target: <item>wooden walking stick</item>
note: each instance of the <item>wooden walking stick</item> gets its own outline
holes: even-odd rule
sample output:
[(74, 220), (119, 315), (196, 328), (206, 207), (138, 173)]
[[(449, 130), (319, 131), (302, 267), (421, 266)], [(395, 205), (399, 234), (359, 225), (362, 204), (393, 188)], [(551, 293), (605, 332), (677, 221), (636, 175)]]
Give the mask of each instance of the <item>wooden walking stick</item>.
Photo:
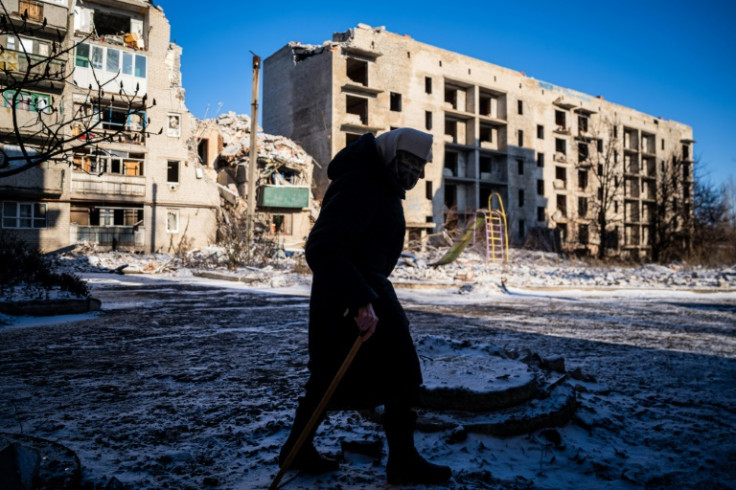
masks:
[(358, 335), (348, 354), (327, 389), (324, 395), (298, 438), (269, 488), (269, 490), (273, 490), (277, 489), (279, 483), (290, 467), (315, 424), (316, 424), (344, 375), (351, 364), (363, 342), (363, 337)]

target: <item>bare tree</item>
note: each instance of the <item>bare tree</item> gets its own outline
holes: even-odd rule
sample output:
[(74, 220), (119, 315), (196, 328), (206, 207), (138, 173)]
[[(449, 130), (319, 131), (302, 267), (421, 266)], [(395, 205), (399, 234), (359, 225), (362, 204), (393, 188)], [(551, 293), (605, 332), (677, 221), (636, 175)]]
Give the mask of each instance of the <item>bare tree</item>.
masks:
[[(133, 136), (142, 140), (149, 134), (150, 121), (146, 116), (146, 110), (156, 104), (154, 99), (149, 105), (146, 95), (139, 97), (139, 87), (123, 87), (117, 75), (103, 82), (93, 72), (95, 82), (86, 87), (77, 87), (73, 80), (74, 68), (73, 55), (82, 56), (77, 50), (92, 34), (77, 42), (69, 41), (58, 31), (45, 47), (45, 52), (41, 54), (31, 52), (21, 40), (45, 35), (47, 23), (45, 18), (39, 23), (31, 21), (27, 10), (21, 13), (9, 13), (4, 3), (0, 3), (0, 38), (12, 40), (13, 45), (0, 46), (0, 91), (3, 106), (11, 108), (12, 128), (4, 143), (13, 145), (17, 151), (0, 150), (0, 178), (11, 176), (27, 170), (42, 162), (53, 161), (72, 164), (74, 153), (86, 148), (97, 149), (99, 144)], [(118, 126), (106, 125), (99, 114), (114, 107), (127, 113), (127, 122)], [(68, 86), (85, 100), (83, 104), (64, 104), (63, 98)], [(34, 94), (31, 90), (42, 90), (59, 95)]]
[(670, 157), (660, 163), (660, 167), (657, 173), (654, 212), (650, 223), (651, 259), (656, 262), (670, 260), (682, 259), (689, 255), (692, 239), (694, 222), (693, 217), (692, 195), (693, 191), (693, 169), (694, 161), (690, 159), (688, 155), (681, 153), (673, 153)]
[(618, 248), (619, 238), (614, 227), (621, 221), (616, 203), (620, 195), (623, 184), (623, 168), (619, 161), (619, 142), (617, 122), (608, 118), (599, 120), (578, 136), (578, 160), (576, 167), (580, 179), (584, 178), (588, 180), (585, 187), (589, 187), (596, 191), (595, 198), (586, 201), (588, 209), (586, 214), (589, 218), (586, 224), (590, 226), (590, 234), (598, 238), (597, 258), (604, 259), (609, 250)]

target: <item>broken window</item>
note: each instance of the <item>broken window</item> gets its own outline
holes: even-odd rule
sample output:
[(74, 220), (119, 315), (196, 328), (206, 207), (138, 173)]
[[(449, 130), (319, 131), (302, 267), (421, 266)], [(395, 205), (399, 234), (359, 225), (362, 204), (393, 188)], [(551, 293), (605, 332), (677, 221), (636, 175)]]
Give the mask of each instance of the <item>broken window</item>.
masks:
[(368, 100), (364, 98), (347, 95), (346, 98), (346, 111), (348, 115), (352, 115), (355, 119), (356, 124), (358, 122), (364, 125), (368, 125)]
[(567, 216), (567, 199), (566, 195), (562, 194), (558, 194), (556, 197), (556, 203), (557, 209), (562, 216), (565, 217)]
[(544, 137), (544, 126), (542, 125), (537, 125), (537, 138), (539, 139), (543, 139)]
[(432, 129), (432, 112), (430, 111), (426, 111), (425, 114), (425, 129), (430, 130)]
[(179, 210), (174, 210), (168, 209), (166, 212), (166, 231), (169, 233), (178, 233), (179, 229)]
[(402, 112), (402, 98), (401, 94), (392, 92), (390, 94), (390, 110), (396, 112)]
[(93, 19), (95, 31), (98, 36), (115, 35), (119, 35), (129, 33), (131, 32), (131, 18), (128, 16), (100, 10), (95, 10)]
[(430, 77), (425, 77), (425, 91), (427, 94), (431, 94), (432, 92), (432, 78)]
[(168, 161), (167, 166), (167, 182), (170, 184), (179, 184), (179, 166), (180, 166), (178, 161)]

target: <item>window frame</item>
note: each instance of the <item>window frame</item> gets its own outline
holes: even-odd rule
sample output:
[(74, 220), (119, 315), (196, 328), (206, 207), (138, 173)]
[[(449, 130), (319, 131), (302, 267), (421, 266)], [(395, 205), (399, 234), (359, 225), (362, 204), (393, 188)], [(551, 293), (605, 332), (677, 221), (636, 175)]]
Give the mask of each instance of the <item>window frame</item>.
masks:
[[(39, 202), (9, 201), (2, 201), (2, 219), (0, 223), (2, 229), (16, 229), (31, 230), (46, 229), (48, 226), (48, 204)], [(14, 209), (14, 214), (7, 213), (9, 205), (13, 205)], [(27, 225), (23, 226), (23, 221), (28, 221)], [(23, 216), (23, 208), (27, 214)], [(14, 225), (8, 223), (15, 221)]]

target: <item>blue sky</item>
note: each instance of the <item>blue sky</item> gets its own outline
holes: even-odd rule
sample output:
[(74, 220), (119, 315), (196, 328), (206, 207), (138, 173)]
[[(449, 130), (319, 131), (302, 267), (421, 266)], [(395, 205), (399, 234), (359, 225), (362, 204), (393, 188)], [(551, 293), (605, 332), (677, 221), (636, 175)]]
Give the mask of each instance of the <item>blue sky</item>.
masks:
[(533, 1), (501, 2), (468, 0), (461, 2), (350, 2), (269, 1), (251, 2), (224, 0), (212, 3), (175, 0), (155, 0), (164, 10), (171, 24), (172, 37), (183, 49), (182, 68), (187, 107), (196, 117), (213, 117), (219, 110), (250, 114), (251, 72), (251, 50), (265, 59), (290, 41), (318, 44), (330, 39), (333, 32), (345, 31), (361, 22), (411, 36), (416, 40), (527, 73), (531, 77), (593, 95), (602, 95), (609, 101), (629, 106), (652, 116), (675, 120), (692, 126), (696, 142), (695, 153), (707, 178), (718, 184), (736, 176), (736, 34), (736, 2), (732, 0), (673, 1)]

